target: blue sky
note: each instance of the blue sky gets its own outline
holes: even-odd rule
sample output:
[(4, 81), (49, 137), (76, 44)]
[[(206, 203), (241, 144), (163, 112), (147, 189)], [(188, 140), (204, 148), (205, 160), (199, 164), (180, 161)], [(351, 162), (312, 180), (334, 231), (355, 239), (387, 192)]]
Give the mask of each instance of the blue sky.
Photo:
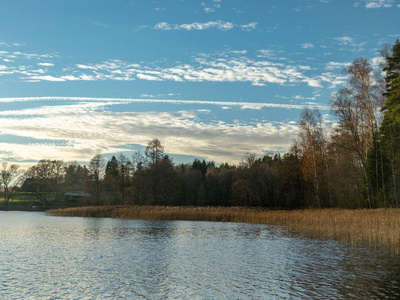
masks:
[(98, 153), (108, 156), (122, 152), (128, 155), (144, 146), (153, 138), (159, 138), (176, 163), (192, 161), (196, 157), (221, 162), (238, 163), (246, 153), (253, 152), (259, 155), (287, 151), (297, 135), (297, 123), (303, 106), (318, 107), (328, 122), (334, 121), (329, 114), (329, 96), (348, 80), (341, 70), (358, 57), (369, 58), (375, 66), (380, 62), (379, 51), (385, 43), (392, 44), (400, 35), (400, 0), (338, 0), (273, 1), (263, 0), (224, 0), (102, 1), (6, 0), (0, 3), (0, 160), (28, 165), (46, 158), (85, 162)]

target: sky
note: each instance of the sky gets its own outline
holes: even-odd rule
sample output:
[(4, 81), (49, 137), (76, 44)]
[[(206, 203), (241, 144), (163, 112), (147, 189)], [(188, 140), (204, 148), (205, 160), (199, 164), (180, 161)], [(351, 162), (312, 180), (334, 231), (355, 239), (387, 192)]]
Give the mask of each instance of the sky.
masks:
[(400, 0), (161, 0), (157, 1), (141, 0), (2, 0), (0, 4), (0, 161), (29, 166), (43, 159), (59, 159), (86, 163), (99, 152), (106, 158), (123, 153), (128, 157), (136, 151), (142, 151), (150, 140), (158, 138), (175, 163), (189, 163), (195, 158), (238, 164), (247, 153), (254, 153), (258, 156), (287, 152), (297, 136), (300, 115), (303, 107), (318, 108), (329, 125), (335, 122), (329, 110), (330, 96), (348, 81), (342, 70), (358, 57), (368, 58), (374, 66), (381, 60), (379, 53), (385, 43), (392, 45), (400, 35)]

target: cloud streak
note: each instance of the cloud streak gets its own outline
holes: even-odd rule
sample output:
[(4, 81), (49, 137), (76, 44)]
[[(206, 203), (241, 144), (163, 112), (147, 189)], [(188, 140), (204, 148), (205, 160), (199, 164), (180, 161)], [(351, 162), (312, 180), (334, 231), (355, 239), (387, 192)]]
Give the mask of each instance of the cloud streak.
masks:
[[(301, 110), (305, 106), (302, 104), (286, 104), (276, 103), (254, 102), (244, 102), (222, 101), (185, 100), (155, 99), (141, 99), (119, 98), (104, 98), (82, 97), (11, 97), (9, 98), (0, 98), (0, 103), (27, 102), (47, 101), (52, 102), (62, 101), (79, 102), (90, 103), (95, 107), (99, 106), (120, 104), (137, 103), (160, 103), (178, 105), (182, 104), (189, 105), (208, 105), (224, 107), (227, 106), (232, 107), (236, 107), (240, 109), (252, 109), (259, 110), (265, 108), (297, 109)], [(312, 107), (322, 110), (329, 110), (330, 106), (320, 105), (316, 105)], [(2, 111), (0, 115), (10, 114), (10, 111)], [(43, 108), (39, 108), (37, 112), (43, 111)], [(100, 101), (100, 105), (95, 103)], [(302, 99), (296, 97), (293, 99)]]
[(205, 30), (213, 28), (224, 31), (227, 31), (232, 29), (237, 28), (248, 31), (256, 29), (257, 25), (257, 22), (253, 22), (246, 24), (242, 25), (238, 25), (231, 22), (227, 22), (219, 20), (220, 21), (199, 22), (195, 22), (187, 24), (172, 24), (165, 22), (161, 22), (156, 24), (152, 29), (161, 30), (185, 30), (189, 31), (198, 30)]
[[(100, 98), (35, 97), (31, 98), (1, 98), (0, 102), (6, 103), (24, 101), (49, 101), (48, 105), (17, 110), (2, 111), (0, 115), (1, 129), (0, 136), (13, 136), (37, 141), (28, 145), (23, 143), (0, 143), (0, 159), (5, 160), (12, 158), (30, 160), (38, 160), (44, 158), (54, 158), (67, 160), (88, 160), (98, 152), (105, 154), (126, 151), (130, 144), (146, 145), (153, 137), (161, 138), (167, 153), (204, 157), (219, 162), (237, 163), (246, 152), (254, 151), (260, 154), (264, 151), (276, 151), (288, 148), (297, 133), (296, 122), (245, 121), (228, 123), (218, 120), (205, 121), (200, 116), (213, 114), (210, 105), (222, 108), (227, 105), (243, 109), (255, 109), (271, 107), (279, 107), (289, 109), (298, 107), (277, 105), (265, 103), (249, 103), (173, 100)], [(133, 111), (113, 112), (108, 109), (114, 105), (140, 102), (167, 103), (180, 105), (199, 105), (199, 108), (188, 111), (179, 106), (177, 112), (137, 112)], [(71, 103), (59, 105), (54, 101), (67, 101)], [(42, 140), (55, 141), (43, 143)]]

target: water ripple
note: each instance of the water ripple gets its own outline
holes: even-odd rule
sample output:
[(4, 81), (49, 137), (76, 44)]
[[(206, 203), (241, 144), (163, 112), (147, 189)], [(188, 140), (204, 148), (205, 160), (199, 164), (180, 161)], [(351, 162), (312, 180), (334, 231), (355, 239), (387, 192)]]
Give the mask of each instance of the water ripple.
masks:
[(334, 241), (313, 240), (305, 237), (290, 235), (280, 227), (248, 224), (197, 222), (170, 222), (48, 217), (40, 213), (28, 213), (0, 212), (0, 299), (306, 299), (371, 299), (400, 298), (400, 262), (368, 249), (351, 250)]

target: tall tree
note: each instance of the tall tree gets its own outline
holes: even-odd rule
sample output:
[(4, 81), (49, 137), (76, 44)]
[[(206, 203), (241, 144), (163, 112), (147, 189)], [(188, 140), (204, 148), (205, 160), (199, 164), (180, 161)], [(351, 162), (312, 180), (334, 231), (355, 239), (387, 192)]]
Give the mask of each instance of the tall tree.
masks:
[(115, 156), (111, 156), (113, 157), (107, 162), (105, 169), (105, 173), (103, 182), (105, 197), (105, 203), (108, 204), (117, 204), (119, 199), (119, 188), (120, 182), (119, 163)]
[(374, 77), (374, 72), (368, 60), (361, 58), (357, 58), (345, 72), (350, 79), (347, 85), (342, 87), (331, 99), (332, 111), (338, 117), (339, 125), (337, 129), (340, 134), (348, 135), (351, 138), (346, 140), (350, 141), (349, 145), (342, 145), (352, 149), (356, 153), (363, 168), (366, 180), (366, 184), (368, 204), (370, 208), (375, 206), (372, 183), (367, 161), (368, 151), (371, 146), (378, 128), (376, 115), (380, 107), (381, 96), (379, 92), (379, 88)]
[(60, 198), (63, 197), (64, 192), (62, 187), (63, 185), (65, 168), (64, 167), (65, 163), (61, 160), (42, 159), (35, 165), (28, 169), (26, 173), (26, 177), (30, 179), (29, 181), (30, 183), (27, 187), (29, 191), (33, 193), (33, 195), (41, 201), (43, 205), (50, 205), (52, 201), (58, 206)]
[(392, 196), (396, 207), (399, 207), (400, 203), (399, 198), (400, 156), (400, 41), (397, 40), (390, 51), (385, 51), (383, 54), (386, 60), (386, 65), (383, 69), (386, 74), (385, 80), (386, 84), (386, 88), (385, 95), (387, 98), (384, 108), (383, 106), (384, 117), (381, 128), (382, 138), (386, 154), (390, 162), (391, 170), (391, 178)]
[(280, 182), (283, 195), (282, 204), (283, 207), (292, 208), (290, 209), (305, 207), (304, 198), (304, 182), (301, 168), (302, 164), (301, 157), (301, 148), (296, 141), (291, 148), (289, 153), (285, 154), (283, 158), (281, 169), (281, 182)]
[(70, 162), (66, 164), (65, 169), (65, 175), (64, 182), (65, 190), (69, 192), (71, 192), (82, 193), (84, 189), (84, 184), (88, 177), (88, 170), (86, 166), (82, 166), (76, 162)]
[(94, 198), (94, 200), (95, 204), (100, 205), (101, 203), (101, 192), (102, 182), (104, 170), (104, 159), (102, 155), (101, 154), (97, 154), (90, 160), (89, 167), (89, 172), (91, 176), (92, 180), (90, 189)]
[(121, 200), (123, 204), (126, 204), (127, 200), (127, 196), (131, 187), (131, 180), (134, 170), (134, 166), (131, 160), (129, 160), (126, 156), (121, 153), (118, 157), (119, 173), (120, 179), (119, 188), (119, 192)]
[(153, 165), (158, 165), (156, 164), (160, 163), (164, 156), (164, 148), (161, 143), (159, 139), (152, 139), (148, 144), (145, 150), (145, 155), (148, 160), (149, 163)]
[(21, 181), (22, 177), (20, 176), (22, 173), (20, 169), (19, 170), (19, 165), (14, 164), (10, 165), (9, 166), (7, 162), (2, 163), (2, 167), (0, 175), (0, 184), (2, 184), (4, 188), (4, 204), (7, 206), (9, 203), (11, 197), (15, 190), (15, 188)]
[(327, 186), (327, 164), (325, 152), (326, 144), (327, 144), (323, 126), (323, 122), (321, 114), (317, 109), (311, 110), (309, 108), (305, 108), (301, 114), (301, 119), (299, 123), (300, 128), (299, 133), (300, 145), (302, 149), (302, 172), (305, 182), (308, 182), (310, 189), (310, 194), (313, 195), (314, 201), (310, 203), (313, 206), (320, 208), (327, 205), (324, 203)]
[(145, 155), (147, 160), (148, 168), (148, 172), (147, 181), (150, 187), (151, 196), (148, 200), (148, 204), (155, 204), (157, 200), (158, 194), (159, 196), (160, 187), (159, 185), (161, 173), (160, 170), (160, 165), (164, 157), (164, 148), (161, 143), (158, 139), (154, 139), (149, 142), (145, 150)]

